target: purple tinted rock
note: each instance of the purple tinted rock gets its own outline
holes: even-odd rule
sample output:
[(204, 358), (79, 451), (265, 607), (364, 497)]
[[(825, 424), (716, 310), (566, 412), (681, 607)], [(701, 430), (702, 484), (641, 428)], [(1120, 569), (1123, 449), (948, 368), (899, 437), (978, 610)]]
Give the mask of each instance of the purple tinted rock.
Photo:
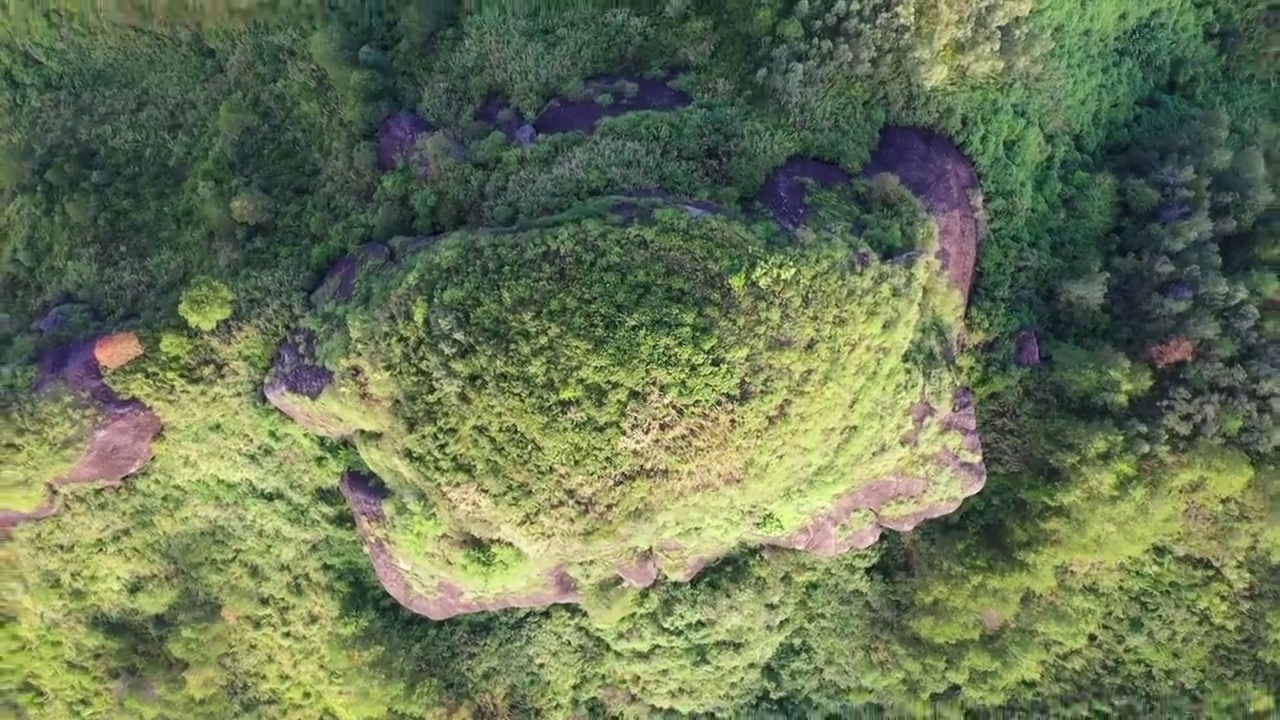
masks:
[(514, 132), (513, 139), (518, 146), (523, 148), (535, 145), (537, 141), (537, 131), (531, 124), (523, 124)]
[(414, 112), (401, 111), (393, 114), (384, 120), (377, 133), (378, 155), (378, 165), (384, 171), (394, 170), (400, 163), (412, 160), (415, 152), (419, 136), (432, 131), (432, 126)]
[(314, 334), (306, 330), (296, 340), (289, 340), (283, 343), (278, 350), (272, 370), (272, 377), (267, 384), (276, 386), (293, 394), (300, 395), (313, 400), (319, 397), (323, 391), (333, 380), (332, 372), (314, 362)]
[(1020, 367), (1037, 367), (1041, 361), (1038, 339), (1034, 331), (1030, 330), (1022, 330), (1017, 333), (1014, 340), (1014, 363)]
[(86, 394), (99, 406), (104, 409), (120, 408), (129, 403), (120, 398), (105, 382), (95, 354), (97, 335), (44, 350), (39, 356), (37, 362), (38, 371), (33, 390), (37, 393), (42, 393), (58, 384), (76, 393)]
[(525, 123), (525, 119), (518, 109), (512, 106), (505, 100), (499, 97), (489, 99), (475, 111), (474, 116), (476, 120), (494, 126), (508, 136), (508, 138), (512, 138), (519, 127)]
[(82, 306), (72, 303), (62, 303), (52, 308), (32, 325), (32, 329), (44, 334), (52, 333), (66, 327), (71, 318)]
[(1165, 294), (1170, 299), (1178, 301), (1188, 301), (1193, 299), (1195, 292), (1194, 286), (1188, 282), (1183, 281), (1171, 284), (1167, 289)]
[(330, 302), (346, 302), (350, 300), (359, 280), (389, 269), (392, 264), (390, 249), (380, 243), (367, 243), (356, 248), (342, 258), (331, 267), (320, 286), (311, 296), (312, 307), (320, 307)]
[(952, 283), (967, 301), (974, 276), (979, 238), (979, 223), (969, 195), (980, 187), (972, 165), (957, 146), (946, 137), (932, 130), (912, 127), (888, 127), (883, 129), (868, 162), (859, 175), (868, 180), (885, 173), (896, 176), (915, 197), (922, 202), (936, 224), (938, 236), (938, 256)]
[(881, 173), (893, 174), (934, 214), (960, 209), (969, 209), (969, 191), (978, 186), (977, 178), (970, 162), (950, 139), (932, 130), (908, 127), (888, 127), (883, 129), (869, 160), (860, 173), (862, 177), (869, 179)]
[[(624, 77), (595, 80), (588, 83), (583, 98), (562, 98), (552, 102), (533, 122), (537, 132), (544, 135), (571, 132), (593, 133), (601, 120), (635, 111), (669, 111), (688, 106), (692, 100), (686, 93), (670, 86), (666, 81), (649, 79), (639, 76)], [(612, 103), (604, 104), (596, 103), (595, 96), (606, 93), (613, 97)], [(635, 92), (628, 94), (619, 88), (625, 83), (635, 86)]]
[(826, 188), (849, 184), (851, 176), (837, 165), (805, 157), (792, 157), (772, 172), (767, 179), (759, 195), (761, 203), (767, 208), (780, 226), (789, 231), (794, 231), (805, 223), (809, 213), (806, 203), (806, 182), (812, 182)]

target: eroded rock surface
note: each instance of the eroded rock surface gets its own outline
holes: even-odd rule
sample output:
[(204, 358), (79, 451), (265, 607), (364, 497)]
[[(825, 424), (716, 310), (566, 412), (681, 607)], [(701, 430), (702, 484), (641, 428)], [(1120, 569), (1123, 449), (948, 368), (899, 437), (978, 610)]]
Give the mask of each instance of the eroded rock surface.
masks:
[(1021, 330), (1014, 337), (1014, 362), (1016, 366), (1027, 368), (1040, 366), (1041, 356), (1038, 338), (1035, 332), (1031, 330)]
[[(965, 461), (950, 450), (942, 450), (931, 461), (941, 471), (950, 473), (960, 478), (960, 493), (931, 501), (927, 498), (932, 483), (927, 477), (893, 476), (873, 481), (838, 498), (830, 509), (813, 518), (809, 524), (786, 536), (766, 539), (767, 544), (830, 556), (871, 546), (879, 539), (883, 528), (904, 532), (912, 531), (922, 522), (952, 513), (959, 508), (963, 500), (979, 492), (985, 484), (986, 472), (981, 462)], [(963, 451), (980, 456), (981, 448), (972, 396), (968, 389), (958, 389), (948, 414), (939, 419), (936, 410), (926, 404), (917, 405), (912, 414), (917, 434), (929, 423), (938, 422), (942, 430), (960, 436)], [(912, 509), (908, 512), (892, 512), (895, 505)], [(904, 442), (915, 442), (909, 436)]]
[(314, 404), (333, 380), (333, 374), (315, 361), (314, 334), (305, 330), (299, 330), (278, 349), (275, 359), (264, 386), (264, 394), (267, 400), (310, 432), (327, 437), (343, 437), (349, 435), (349, 429), (316, 408)]
[(813, 183), (826, 188), (847, 185), (852, 177), (839, 166), (812, 158), (792, 157), (770, 173), (760, 193), (760, 200), (781, 227), (789, 231), (793, 231), (804, 225), (809, 215), (809, 209), (806, 201), (807, 183)]
[(537, 132), (544, 135), (572, 132), (593, 133), (603, 119), (638, 111), (671, 111), (690, 105), (691, 99), (686, 93), (671, 86), (668, 81), (631, 75), (591, 80), (579, 97), (555, 99), (532, 123)]
[(98, 484), (109, 487), (120, 486), (126, 478), (141, 469), (154, 455), (153, 442), (163, 428), (160, 418), (143, 403), (134, 399), (121, 398), (104, 380), (102, 370), (119, 367), (141, 354), (141, 344), (132, 332), (88, 338), (50, 349), (42, 354), (38, 362), (38, 373), (33, 392), (40, 395), (64, 389), (88, 405), (94, 418), (85, 446), (75, 463), (64, 473), (49, 480), (46, 499), (37, 509), (27, 512), (0, 508), (0, 532), (6, 533), (20, 523), (46, 518), (56, 513), (59, 507), (58, 488), (77, 484)]
[(379, 168), (385, 171), (393, 170), (401, 163), (413, 160), (417, 147), (417, 143), (420, 136), (433, 132), (434, 128), (423, 118), (412, 112), (400, 111), (389, 116), (383, 121), (377, 133), (378, 161)]
[(657, 562), (651, 553), (644, 553), (628, 564), (620, 564), (615, 566), (615, 571), (618, 577), (628, 586), (634, 589), (640, 589), (647, 588), (655, 582), (659, 574), (659, 570)]
[[(980, 231), (975, 205), (979, 188), (977, 177), (968, 159), (949, 139), (932, 130), (907, 127), (887, 127), (882, 132), (868, 162), (858, 175), (865, 180), (883, 173), (894, 175), (924, 206), (937, 225), (939, 245), (938, 254), (953, 284), (967, 301), (973, 281)], [(811, 183), (826, 188), (849, 184), (852, 176), (838, 165), (807, 157), (792, 157), (770, 174), (760, 192), (759, 200), (783, 229), (793, 231), (804, 225), (809, 216), (806, 186)]]
[(572, 580), (562, 568), (555, 568), (544, 575), (545, 587), (542, 591), (523, 594), (512, 594), (489, 598), (471, 597), (461, 586), (441, 580), (430, 594), (414, 587), (402, 569), (400, 563), (383, 538), (386, 521), (383, 504), (388, 495), (366, 475), (356, 472), (347, 472), (340, 481), (340, 489), (355, 517), (357, 529), (380, 583), (394, 599), (411, 611), (434, 620), (444, 620), (461, 614), (517, 608), (530, 608), (562, 603), (578, 603), (581, 599)]
[(861, 176), (868, 179), (882, 173), (894, 174), (923, 204), (937, 225), (939, 245), (938, 254), (953, 285), (968, 299), (974, 276), (980, 231), (975, 205), (979, 184), (971, 163), (954, 143), (937, 132), (922, 128), (890, 127), (883, 130), (868, 162), (861, 171)]
[[(280, 345), (262, 390), (268, 401), (311, 432), (326, 437), (338, 438), (350, 436), (357, 428), (327, 407), (320, 400), (333, 381), (333, 375), (317, 358), (315, 331), (299, 327)], [(378, 277), (392, 271), (396, 265), (391, 249), (380, 243), (369, 243), (356, 248), (336, 262), (326, 274), (320, 285), (309, 297), (312, 311), (322, 312), (348, 304), (369, 291), (368, 285)], [(401, 246), (408, 248), (421, 239), (404, 238)]]
[(510, 141), (521, 147), (536, 145), (539, 136), (576, 132), (593, 134), (603, 119), (640, 111), (671, 111), (688, 106), (691, 102), (690, 95), (670, 85), (670, 78), (653, 79), (638, 75), (623, 75), (592, 79), (586, 83), (582, 91), (571, 97), (554, 98), (532, 121), (500, 97), (490, 98), (474, 112), (475, 119), (492, 126), (503, 133)]

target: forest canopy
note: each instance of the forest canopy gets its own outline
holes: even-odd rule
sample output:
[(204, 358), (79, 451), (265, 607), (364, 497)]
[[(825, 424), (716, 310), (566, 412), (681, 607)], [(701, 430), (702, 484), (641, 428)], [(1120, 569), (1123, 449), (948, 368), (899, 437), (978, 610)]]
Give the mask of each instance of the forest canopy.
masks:
[[(1260, 0), (981, 0), (676, 0), (622, 3), (409, 0), (374, 4), (119, 2), (109, 8), (13, 8), (0, 19), (0, 156), (4, 441), (0, 707), (20, 717), (371, 718), (1006, 712), (1017, 714), (1274, 714), (1280, 682), (1280, 487), (1276, 478), (1277, 320), (1275, 9)], [(957, 385), (970, 391), (986, 485), (954, 513), (829, 557), (736, 539), (745, 526), (763, 538), (795, 529), (802, 518), (759, 512), (728, 484), (709, 496), (729, 534), (692, 580), (665, 574), (643, 588), (601, 582), (579, 587), (580, 602), (432, 620), (404, 609), (383, 587), (373, 545), (432, 549), (458, 523), (491, 540), (449, 546), (450, 571), (505, 588), (544, 544), (596, 534), (615, 515), (697, 505), (698, 474), (776, 455), (847, 477), (879, 457), (858, 444), (904, 448), (891, 408), (909, 407), (922, 386), (948, 409)], [(911, 176), (866, 178), (885, 128), (928, 129), (955, 142), (981, 186), (960, 190), (981, 234), (966, 308), (923, 245), (947, 215)], [(635, 471), (631, 456), (591, 440), (626, 425), (634, 397), (661, 396), (648, 409), (711, 424), (728, 397), (743, 415), (724, 431), (676, 438), (639, 466), (649, 485), (582, 485), (582, 505), (562, 502), (575, 481)], [(119, 488), (56, 487), (56, 515), (26, 522), (104, 420), (145, 422), (154, 412), (164, 429)], [(279, 411), (270, 379), (292, 342), (335, 380), (329, 393), (295, 399), (313, 427)], [(849, 405), (835, 389), (859, 378), (878, 432), (773, 448), (759, 438), (838, 437)], [(822, 473), (759, 474), (760, 488), (802, 502)], [(434, 511), (429, 489), (490, 479), (453, 517)], [(382, 516), (360, 515), (351, 470), (379, 477)], [(85, 400), (32, 392), (50, 374), (93, 388)], [(334, 268), (365, 258), (351, 299), (335, 301)], [(84, 341), (125, 337), (110, 353)], [(792, 185), (778, 168), (808, 168)]]

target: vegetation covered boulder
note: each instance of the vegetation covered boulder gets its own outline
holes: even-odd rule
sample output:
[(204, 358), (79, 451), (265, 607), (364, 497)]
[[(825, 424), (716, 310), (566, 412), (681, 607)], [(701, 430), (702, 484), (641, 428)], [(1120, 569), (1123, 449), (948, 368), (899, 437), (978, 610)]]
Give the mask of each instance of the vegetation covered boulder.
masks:
[(119, 397), (103, 380), (102, 370), (117, 369), (144, 352), (134, 333), (120, 333), (81, 340), (45, 351), (40, 359), (39, 374), (31, 392), (13, 399), (12, 413), (7, 415), (0, 486), (0, 532), (5, 532), (20, 523), (47, 517), (57, 512), (61, 487), (84, 484), (118, 485), (145, 465), (153, 455), (153, 444), (162, 427), (159, 417), (139, 401)]
[(645, 586), (660, 575), (684, 581), (736, 547), (773, 544), (827, 554), (871, 544), (884, 526), (902, 531), (956, 508), (985, 478), (970, 399), (959, 394), (950, 358), (965, 303), (930, 250), (938, 243), (935, 225), (919, 206), (894, 218), (925, 258), (913, 264), (883, 262), (861, 238), (839, 229), (779, 247), (770, 232), (720, 216), (659, 209), (646, 225), (580, 218), (513, 233), (456, 232), (397, 259), (384, 245), (364, 246), (337, 265), (314, 296), (304, 342), (286, 342), (267, 381), (267, 397), (316, 433), (352, 439), (368, 472), (348, 475), (342, 485), (382, 584), (407, 608), (436, 619), (477, 610), (582, 600), (590, 608), (608, 588)]

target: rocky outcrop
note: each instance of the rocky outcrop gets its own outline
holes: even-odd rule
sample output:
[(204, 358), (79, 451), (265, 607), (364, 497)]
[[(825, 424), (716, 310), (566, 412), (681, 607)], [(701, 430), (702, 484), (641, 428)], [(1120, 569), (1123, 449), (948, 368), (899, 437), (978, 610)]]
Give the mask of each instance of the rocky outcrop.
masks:
[(977, 176), (971, 163), (954, 143), (937, 132), (923, 128), (889, 127), (883, 130), (869, 160), (860, 173), (861, 177), (868, 179), (882, 173), (893, 174), (922, 203), (937, 225), (939, 246), (938, 255), (952, 283), (967, 302), (974, 277), (980, 231), (975, 205), (979, 188)]
[[(588, 583), (601, 582), (599, 565), (619, 583), (634, 590), (649, 587), (662, 575), (676, 582), (691, 580), (735, 543), (782, 547), (828, 556), (873, 545), (885, 529), (908, 533), (927, 520), (949, 514), (982, 488), (986, 477), (972, 394), (963, 388), (954, 391), (950, 407), (936, 407), (951, 389), (933, 387), (910, 410), (910, 428), (897, 440), (912, 449), (909, 462), (884, 467), (910, 467), (853, 486), (797, 528), (792, 520), (787, 533), (767, 536), (744, 531), (740, 538), (699, 545), (695, 527), (683, 529), (690, 546), (668, 539), (642, 551), (628, 540), (587, 543), (548, 550), (529, 566), (520, 592), (496, 592), (468, 587), (436, 560), (414, 560), (414, 551), (392, 545), (400, 515), (389, 518), (383, 506), (389, 497), (376, 478), (348, 471), (339, 484), (379, 581), (402, 606), (435, 621), (472, 612), (580, 602), (579, 590), (569, 572)], [(884, 133), (861, 177), (893, 173), (921, 202), (938, 225), (939, 258), (952, 286), (966, 296), (971, 285), (979, 224), (970, 196), (976, 194), (976, 177), (956, 147), (928, 130), (889, 128)], [(263, 391), (270, 402), (314, 433), (330, 437), (351, 437), (359, 430), (335, 410), (326, 391), (335, 384), (334, 374), (317, 357), (317, 340), (312, 330), (298, 331), (281, 346)], [(329, 327), (342, 316), (344, 305), (364, 305), (372, 296), (367, 290), (399, 270), (402, 259), (438, 241), (433, 237), (361, 246), (335, 264), (311, 298), (312, 316), (308, 328)], [(771, 174), (760, 199), (781, 226), (793, 230), (804, 224), (808, 213), (805, 194), (809, 182), (830, 188), (851, 182), (851, 176), (836, 165), (794, 157)], [(644, 189), (602, 199), (603, 207), (621, 208), (625, 220), (644, 222), (656, 203), (683, 208), (690, 216), (719, 213), (719, 207), (703, 201), (681, 201), (658, 189)], [(592, 130), (611, 105), (596, 103), (592, 112), (570, 106), (564, 119), (537, 128), (539, 132), (554, 132), (575, 112), (583, 113), (578, 129)], [(527, 124), (518, 114), (493, 111), (493, 122), (512, 134)], [(488, 530), (458, 526), (450, 532), (487, 534), (498, 524), (488, 520)], [(390, 447), (378, 447), (378, 462), (389, 462)], [(910, 264), (920, 255), (914, 252), (890, 264)], [(857, 468), (850, 468), (850, 486), (858, 481)], [(886, 421), (886, 427), (901, 428), (906, 422)], [(374, 438), (386, 428), (376, 424)], [(942, 312), (956, 313), (954, 303)]]
[[(318, 401), (334, 380), (333, 374), (317, 359), (316, 336), (311, 329), (298, 328), (279, 347), (263, 387), (264, 395), (269, 402), (311, 432), (326, 437), (337, 438), (350, 436), (356, 429)], [(396, 267), (390, 248), (380, 243), (370, 243), (356, 248), (336, 262), (310, 297), (310, 306), (314, 312), (335, 311), (368, 291), (368, 283), (379, 275), (388, 273)]]
[(793, 157), (771, 172), (760, 192), (759, 201), (772, 215), (779, 226), (788, 231), (793, 231), (804, 225), (809, 217), (810, 211), (806, 201), (807, 185), (811, 183), (827, 188), (849, 184), (851, 176), (837, 165), (807, 157)]
[(638, 111), (672, 111), (689, 105), (692, 99), (684, 92), (671, 86), (666, 79), (652, 79), (635, 75), (594, 79), (587, 82), (583, 91), (575, 96), (555, 99), (534, 120), (533, 125), (539, 134), (546, 135), (569, 132), (593, 133), (603, 119)]
[(412, 112), (400, 111), (389, 116), (382, 122), (377, 133), (378, 163), (380, 169), (387, 171), (394, 169), (401, 163), (410, 161), (414, 158), (419, 137), (434, 132), (434, 128), (423, 118)]
[(1029, 368), (1039, 366), (1041, 362), (1041, 356), (1038, 338), (1034, 330), (1021, 330), (1014, 336), (1014, 363), (1019, 367)]
[[(979, 184), (971, 163), (951, 141), (932, 130), (907, 127), (888, 127), (882, 131), (868, 161), (859, 174), (861, 179), (870, 179), (883, 173), (894, 175), (923, 205), (936, 224), (939, 244), (938, 255), (952, 283), (967, 301), (973, 281), (980, 231), (976, 206)], [(816, 159), (796, 156), (791, 158), (769, 174), (758, 199), (783, 230), (794, 231), (805, 224), (810, 214), (806, 196), (809, 184), (830, 188), (849, 184), (851, 175), (838, 165)]]
[(475, 111), (474, 118), (499, 130), (512, 142), (526, 148), (536, 143), (539, 136), (576, 132), (592, 135), (604, 119), (639, 111), (671, 111), (688, 106), (691, 102), (690, 95), (670, 85), (671, 77), (654, 79), (638, 75), (623, 75), (598, 78), (587, 81), (579, 93), (553, 99), (531, 123), (516, 109), (500, 98), (491, 98)]
[(344, 474), (339, 487), (354, 515), (357, 529), (380, 583), (394, 599), (408, 610), (435, 620), (443, 620), (462, 614), (518, 608), (530, 608), (563, 603), (577, 604), (581, 598), (572, 580), (562, 568), (555, 568), (545, 574), (545, 588), (537, 592), (505, 595), (489, 598), (472, 597), (459, 585), (443, 581), (437, 582), (432, 592), (425, 592), (412, 584), (384, 538), (386, 519), (382, 504), (388, 495), (369, 476), (353, 471)]
[[(444, 157), (460, 160), (466, 158), (466, 147), (446, 136), (417, 114), (407, 111), (399, 111), (383, 119), (376, 136), (378, 167), (384, 171), (390, 171), (404, 164), (412, 163), (419, 177), (426, 178), (434, 170), (432, 153), (425, 151), (438, 144), (435, 160)], [(424, 137), (429, 145), (425, 150), (422, 146)]]
[[(831, 556), (852, 550), (868, 548), (878, 540), (884, 528), (908, 533), (924, 521), (952, 513), (959, 508), (963, 500), (979, 492), (985, 484), (986, 472), (981, 462), (966, 462), (952, 451), (942, 450), (931, 460), (939, 474), (945, 473), (959, 479), (958, 493), (930, 501), (931, 478), (917, 476), (892, 476), (876, 480), (855, 489), (837, 499), (829, 509), (816, 516), (801, 529), (782, 537), (765, 538), (766, 544), (809, 552), (823, 556)], [(972, 396), (967, 389), (956, 390), (951, 411), (939, 421), (933, 407), (919, 403), (913, 413), (917, 435), (928, 423), (939, 422), (942, 430), (959, 436), (962, 450), (980, 456), (981, 448)], [(894, 507), (911, 508), (906, 512), (893, 512)], [(915, 438), (907, 437), (904, 442), (913, 443)]]
[(37, 396), (64, 390), (92, 411), (93, 423), (79, 457), (67, 471), (49, 480), (45, 501), (37, 508), (28, 512), (0, 508), (0, 532), (6, 533), (16, 525), (49, 517), (57, 512), (59, 505), (58, 489), (72, 485), (92, 483), (114, 488), (142, 468), (154, 456), (153, 442), (163, 428), (159, 417), (140, 401), (120, 397), (104, 380), (102, 370), (120, 367), (142, 353), (141, 343), (132, 332), (88, 338), (48, 350), (39, 357), (37, 378), (33, 390)]
[(307, 330), (297, 330), (293, 337), (285, 341), (277, 351), (276, 356), (263, 388), (265, 397), (270, 403), (311, 432), (326, 437), (347, 437), (352, 431), (337, 419), (317, 408), (314, 404), (333, 380), (333, 374), (315, 360), (315, 338), (313, 333)]
[[(884, 129), (859, 177), (867, 180), (883, 173), (894, 175), (921, 202), (936, 224), (939, 244), (937, 255), (949, 280), (967, 302), (974, 274), (980, 229), (974, 204), (979, 185), (971, 164), (952, 142), (935, 132), (922, 128), (891, 127)], [(965, 498), (977, 493), (985, 484), (985, 469), (980, 462), (966, 462), (953, 452), (945, 450), (932, 459), (934, 466), (959, 478), (959, 492), (941, 500), (926, 500), (931, 483), (924, 477), (889, 477), (877, 480), (838, 498), (828, 510), (814, 517), (809, 524), (786, 536), (766, 539), (767, 543), (828, 556), (870, 546), (877, 541), (883, 527), (906, 533), (925, 520), (953, 513)], [(810, 212), (805, 197), (810, 183), (829, 188), (848, 184), (851, 178), (841, 167), (811, 158), (794, 157), (772, 172), (761, 191), (760, 200), (781, 227), (791, 232), (805, 224)], [(940, 421), (944, 431), (958, 434), (963, 451), (980, 458), (981, 446), (971, 392), (960, 387), (950, 413)], [(923, 402), (913, 409), (914, 431), (902, 441), (913, 444), (926, 424), (935, 421), (936, 410)], [(885, 512), (885, 507), (910, 507), (912, 511), (895, 515)], [(892, 262), (908, 263), (919, 254), (910, 252)], [(1031, 358), (1025, 339), (1018, 358)], [(1033, 362), (1039, 363), (1038, 347)]]
[(655, 582), (659, 574), (659, 570), (657, 562), (651, 553), (646, 552), (641, 554), (629, 563), (615, 565), (615, 572), (625, 585), (634, 589), (640, 589), (647, 588)]

